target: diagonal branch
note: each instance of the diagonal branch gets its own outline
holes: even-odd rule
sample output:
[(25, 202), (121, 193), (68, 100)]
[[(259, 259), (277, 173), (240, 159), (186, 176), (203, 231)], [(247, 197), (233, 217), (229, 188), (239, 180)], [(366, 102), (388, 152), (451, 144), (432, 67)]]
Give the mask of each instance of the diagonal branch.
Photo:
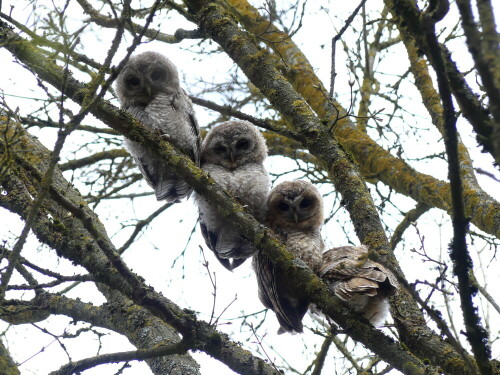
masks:
[[(399, 158), (395, 157), (376, 143), (366, 134), (358, 129), (347, 117), (335, 124), (334, 133), (343, 147), (353, 154), (363, 175), (372, 178), (376, 177), (399, 193), (412, 198), (418, 202), (450, 212), (451, 204), (450, 185), (431, 176), (419, 172)], [(302, 52), (290, 37), (260, 16), (257, 10), (246, 1), (230, 0), (230, 4), (247, 30), (257, 35), (266, 30), (266, 39), (279, 53), (289, 68), (286, 77), (298, 93), (302, 95), (307, 102), (320, 118), (330, 120), (342, 107), (336, 100), (330, 101), (324, 94), (327, 90), (323, 87), (312, 66)], [(465, 202), (466, 214), (477, 227), (500, 238), (500, 204), (478, 187), (472, 186), (465, 193)], [(450, 79), (454, 88), (454, 93), (461, 105), (462, 110), (467, 107), (473, 118), (481, 119), (479, 123), (484, 123), (485, 110), (479, 106), (474, 94), (463, 85), (465, 81), (460, 73), (455, 68)], [(277, 59), (276, 55), (269, 57)], [(415, 7), (412, 1), (411, 7)]]
[(90, 369), (99, 365), (111, 363), (126, 362), (137, 360), (144, 360), (162, 356), (185, 353), (189, 349), (189, 345), (182, 341), (178, 342), (178, 343), (166, 345), (161, 345), (151, 349), (141, 349), (134, 351), (111, 353), (97, 356), (69, 363), (60, 368), (59, 370), (51, 372), (49, 375), (69, 375)]
[[(276, 371), (259, 358), (254, 356), (229, 339), (227, 335), (220, 333), (207, 323), (196, 319), (192, 312), (185, 311), (166, 298), (148, 287), (124, 266), (122, 273), (118, 273), (111, 262), (102, 254), (102, 246), (115, 251), (102, 225), (95, 214), (89, 209), (78, 192), (72, 188), (59, 171), (55, 171), (54, 184), (50, 192), (52, 198), (37, 216), (33, 230), (40, 241), (56, 249), (59, 255), (83, 266), (101, 282), (118, 291), (123, 301), (130, 299), (136, 302), (123, 310), (132, 312), (141, 306), (183, 335), (194, 339), (196, 344), (195, 349), (202, 350), (224, 363), (237, 372), (253, 374), (276, 375)], [(30, 152), (16, 153), (18, 169), (13, 169), (7, 174), (2, 182), (3, 187), (9, 194), (0, 196), (0, 206), (4, 207), (24, 218), (29, 207), (30, 197), (26, 184), (32, 189), (31, 184), (39, 185), (49, 152), (35, 139), (25, 134), (19, 148)], [(85, 225), (93, 231), (92, 235), (87, 231), (79, 218), (92, 222)], [(68, 215), (68, 210), (72, 211), (76, 215)], [(206, 184), (206, 178), (200, 184)], [(0, 149), (4, 147), (1, 141)]]
[[(36, 235), (44, 242), (49, 241), (61, 255), (82, 265), (95, 275), (99, 275), (100, 281), (121, 292), (175, 328), (182, 334), (189, 337), (194, 336), (196, 344), (195, 349), (203, 350), (225, 363), (235, 371), (239, 372), (276, 374), (276, 372), (261, 360), (254, 357), (204, 322), (198, 320), (188, 312), (184, 311), (167, 299), (146, 286), (124, 266), (117, 273), (108, 259), (103, 257), (101, 251), (103, 247), (113, 248), (97, 218), (85, 205), (81, 206), (81, 199), (77, 193), (73, 192), (62, 176), (58, 176), (57, 183), (66, 189), (55, 188), (51, 190), (51, 197), (59, 209), (50, 212), (61, 221), (59, 225), (41, 233), (38, 226)], [(253, 218), (244, 213), (243, 209), (187, 158), (158, 136), (140, 125), (123, 112), (117, 110), (107, 102), (101, 101), (93, 109), (93, 113), (115, 129), (127, 134), (131, 139), (140, 141), (152, 149), (157, 149), (164, 162), (169, 165), (199, 193), (210, 199), (223, 215), (239, 229), (241, 233), (270, 255), (271, 259), (293, 275), (294, 288), (303, 288), (308, 291), (312, 301), (327, 314), (335, 317), (338, 322), (349, 329), (353, 337), (363, 343), (405, 374), (422, 375), (427, 371), (434, 372), (421, 361), (388, 337), (365, 322), (360, 322), (346, 309), (341, 307), (333, 301), (326, 287), (316, 276), (293, 261), (292, 257), (274, 237)], [(66, 93), (76, 101), (81, 100), (83, 87), (75, 81), (69, 84)], [(10, 201), (4, 205), (23, 216), (25, 212), (23, 207), (15, 206), (21, 204), (23, 200)], [(91, 236), (75, 218), (85, 218), (93, 222), (94, 229), (86, 224), (93, 232)], [(71, 243), (53, 242), (52, 236), (60, 237), (53, 229), (60, 229), (65, 233), (64, 240)], [(56, 67), (48, 68), (47, 79), (53, 78), (56, 86), (57, 82)], [(60, 207), (72, 211), (74, 215), (60, 217)], [(3, 185), (9, 193), (17, 185), (12, 181), (9, 186), (8, 181)], [(0, 197), (0, 201), (10, 199), (16, 195), (8, 193), (8, 197)], [(46, 225), (47, 219), (40, 218), (36, 224)], [(22, 163), (27, 169), (32, 164), (27, 159)], [(29, 150), (40, 149), (41, 145), (37, 143), (37, 147), (23, 147)], [(68, 233), (76, 236), (75, 242), (67, 238)], [(31, 166), (30, 175), (37, 175)], [(85, 249), (85, 257), (81, 253), (80, 248)], [(81, 243), (87, 236), (89, 242)], [(65, 197), (58, 193), (65, 190)], [(411, 367), (407, 368), (407, 363), (413, 363)], [(80, 205), (76, 207), (72, 199)]]
[[(137, 308), (131, 301), (116, 293), (110, 295), (106, 293), (106, 297), (109, 303), (101, 306), (97, 306), (60, 295), (43, 292), (36, 298), (29, 301), (4, 300), (3, 309), (0, 313), (0, 318), (15, 324), (25, 323), (30, 320), (25, 317), (36, 316), (45, 313), (45, 319), (48, 313), (67, 316), (75, 320), (88, 323), (94, 326), (105, 328), (123, 335), (135, 346), (140, 349), (148, 349), (160, 344), (174, 344), (181, 341), (176, 331), (143, 308)], [(174, 375), (199, 375), (199, 367), (189, 354), (156, 357), (146, 360), (154, 374), (159, 375), (167, 374)]]

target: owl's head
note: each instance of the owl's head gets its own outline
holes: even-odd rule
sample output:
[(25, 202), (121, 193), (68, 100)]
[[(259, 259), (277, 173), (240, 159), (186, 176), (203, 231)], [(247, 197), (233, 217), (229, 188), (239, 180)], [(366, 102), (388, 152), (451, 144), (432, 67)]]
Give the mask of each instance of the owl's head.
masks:
[(149, 51), (131, 57), (118, 76), (116, 82), (116, 93), (123, 107), (134, 106), (145, 106), (160, 93), (169, 94), (173, 94), (180, 89), (178, 74), (175, 65), (168, 59), (164, 56), (155, 52)]
[(264, 138), (257, 128), (247, 121), (234, 120), (222, 123), (216, 126), (208, 132), (202, 145), (201, 152), (201, 159), (202, 165), (207, 163), (220, 165), (228, 169), (232, 170), (248, 163), (262, 163), (265, 159), (267, 155), (267, 147)]
[(312, 183), (306, 181), (299, 180), (295, 181), (288, 181), (281, 183), (272, 189), (268, 197), (267, 206), (267, 222), (273, 228), (287, 228), (307, 230), (306, 229), (318, 228), (322, 225), (323, 219), (323, 200), (321, 195)]

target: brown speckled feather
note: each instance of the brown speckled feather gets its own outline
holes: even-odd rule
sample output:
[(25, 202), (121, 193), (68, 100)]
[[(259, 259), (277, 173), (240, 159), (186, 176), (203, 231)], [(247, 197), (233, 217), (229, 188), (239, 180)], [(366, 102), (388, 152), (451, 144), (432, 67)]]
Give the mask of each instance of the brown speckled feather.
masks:
[(333, 293), (342, 300), (347, 302), (354, 310), (362, 312), (373, 324), (377, 324), (385, 317), (388, 307), (387, 297), (395, 293), (398, 287), (397, 281), (394, 275), (382, 265), (369, 259), (368, 256), (368, 250), (366, 246), (361, 245), (359, 246), (346, 246), (334, 248), (329, 250), (323, 254), (323, 262), (319, 274), (328, 284)]

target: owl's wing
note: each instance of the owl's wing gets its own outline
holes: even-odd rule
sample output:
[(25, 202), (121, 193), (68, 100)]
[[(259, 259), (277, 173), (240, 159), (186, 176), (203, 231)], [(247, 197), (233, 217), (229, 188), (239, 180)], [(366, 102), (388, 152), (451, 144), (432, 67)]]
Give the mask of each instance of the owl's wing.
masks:
[(232, 258), (234, 259), (220, 257), (217, 251), (218, 236), (216, 232), (210, 230), (204, 222), (200, 218), (200, 227), (202, 235), (208, 248), (213, 251), (214, 254), (218, 260), (224, 267), (230, 271), (234, 270), (234, 269), (243, 264), (246, 258)]
[(323, 254), (323, 262), (320, 272), (320, 276), (330, 281), (334, 281), (334, 292), (341, 298), (345, 300), (352, 298), (355, 294), (359, 294), (371, 296), (377, 295), (379, 292), (385, 295), (393, 294), (397, 288), (397, 283), (396, 279), (392, 273), (380, 264), (372, 261), (367, 258), (367, 249), (363, 246), (343, 246), (345, 247), (334, 248), (329, 250)]
[(156, 180), (154, 172), (154, 168), (151, 164), (150, 162), (150, 158), (133, 155), (133, 157), (135, 161), (138, 166), (141, 173), (148, 184), (150, 186), (154, 189), (155, 189), (156, 184)]
[(199, 126), (196, 118), (194, 114), (194, 112), (191, 107), (191, 111), (188, 114), (189, 122), (191, 131), (195, 135), (196, 139), (196, 140), (195, 144), (193, 148), (193, 160), (197, 166), (200, 166), (200, 155), (201, 143), (201, 139), (199, 131)]
[(286, 332), (297, 332), (301, 333), (303, 330), (302, 319), (309, 307), (309, 303), (302, 298), (296, 297), (293, 292), (290, 294), (286, 289), (288, 283), (285, 281), (285, 275), (279, 275), (267, 256), (263, 255), (261, 251), (254, 255), (254, 266), (257, 278), (259, 294), (259, 298), (264, 306), (274, 311), (280, 325), (279, 334)]
[(199, 125), (196, 118), (194, 109), (191, 101), (189, 97), (185, 91), (181, 88), (181, 94), (184, 99), (186, 105), (185, 109), (187, 114), (187, 119), (189, 127), (191, 134), (195, 136), (196, 141), (192, 149), (192, 156), (193, 160), (197, 166), (200, 166), (200, 157), (201, 141)]
[(330, 284), (332, 287), (334, 293), (341, 299), (345, 301), (351, 300), (354, 296), (359, 295), (363, 295), (371, 297), (376, 296), (379, 288), (379, 284), (371, 280), (365, 278), (355, 277), (350, 279), (338, 281)]
[(188, 184), (181, 180), (175, 180), (176, 175), (171, 175), (164, 178), (160, 178), (155, 188), (155, 194), (158, 201), (163, 200), (170, 202), (178, 203), (182, 199), (188, 199), (192, 192), (192, 188)]
[(235, 231), (231, 229), (224, 228), (224, 230), (221, 230), (217, 238), (215, 249), (219, 256), (223, 258), (239, 258), (246, 259), (252, 256), (256, 250), (253, 244), (246, 240)]
[[(183, 181), (179, 179), (173, 171), (167, 169), (162, 161), (145, 148), (139, 143), (129, 140), (125, 137), (125, 143), (128, 149), (134, 158), (142, 174), (146, 181), (155, 191), (155, 196), (158, 201), (163, 200), (170, 202), (180, 202), (181, 199), (189, 197), (192, 191), (191, 187)], [(140, 122), (151, 129), (157, 131), (160, 129), (153, 118), (141, 107), (132, 106), (123, 108)]]

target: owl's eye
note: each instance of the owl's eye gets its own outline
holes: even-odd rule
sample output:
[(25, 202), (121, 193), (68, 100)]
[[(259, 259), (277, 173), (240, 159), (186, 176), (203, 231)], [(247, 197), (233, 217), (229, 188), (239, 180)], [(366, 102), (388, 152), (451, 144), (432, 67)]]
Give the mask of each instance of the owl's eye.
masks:
[(150, 77), (152, 81), (157, 81), (161, 80), (165, 78), (165, 73), (164, 71), (159, 69), (156, 69), (151, 73)]
[(226, 147), (223, 146), (223, 145), (219, 145), (215, 147), (214, 150), (217, 154), (222, 154), (226, 152), (227, 151)]
[(249, 148), (250, 144), (250, 142), (246, 139), (240, 139), (236, 144), (236, 148), (239, 150), (245, 150)]
[(311, 203), (312, 202), (308, 199), (307, 198), (303, 199), (300, 203), (300, 208), (306, 208), (310, 207)]
[(289, 209), (289, 205), (286, 203), (282, 202), (281, 201), (278, 205), (279, 210), (282, 211), (287, 211)]
[(140, 85), (141, 82), (139, 78), (135, 76), (131, 76), (127, 78), (126, 81), (127, 84), (132, 87), (136, 87)]

